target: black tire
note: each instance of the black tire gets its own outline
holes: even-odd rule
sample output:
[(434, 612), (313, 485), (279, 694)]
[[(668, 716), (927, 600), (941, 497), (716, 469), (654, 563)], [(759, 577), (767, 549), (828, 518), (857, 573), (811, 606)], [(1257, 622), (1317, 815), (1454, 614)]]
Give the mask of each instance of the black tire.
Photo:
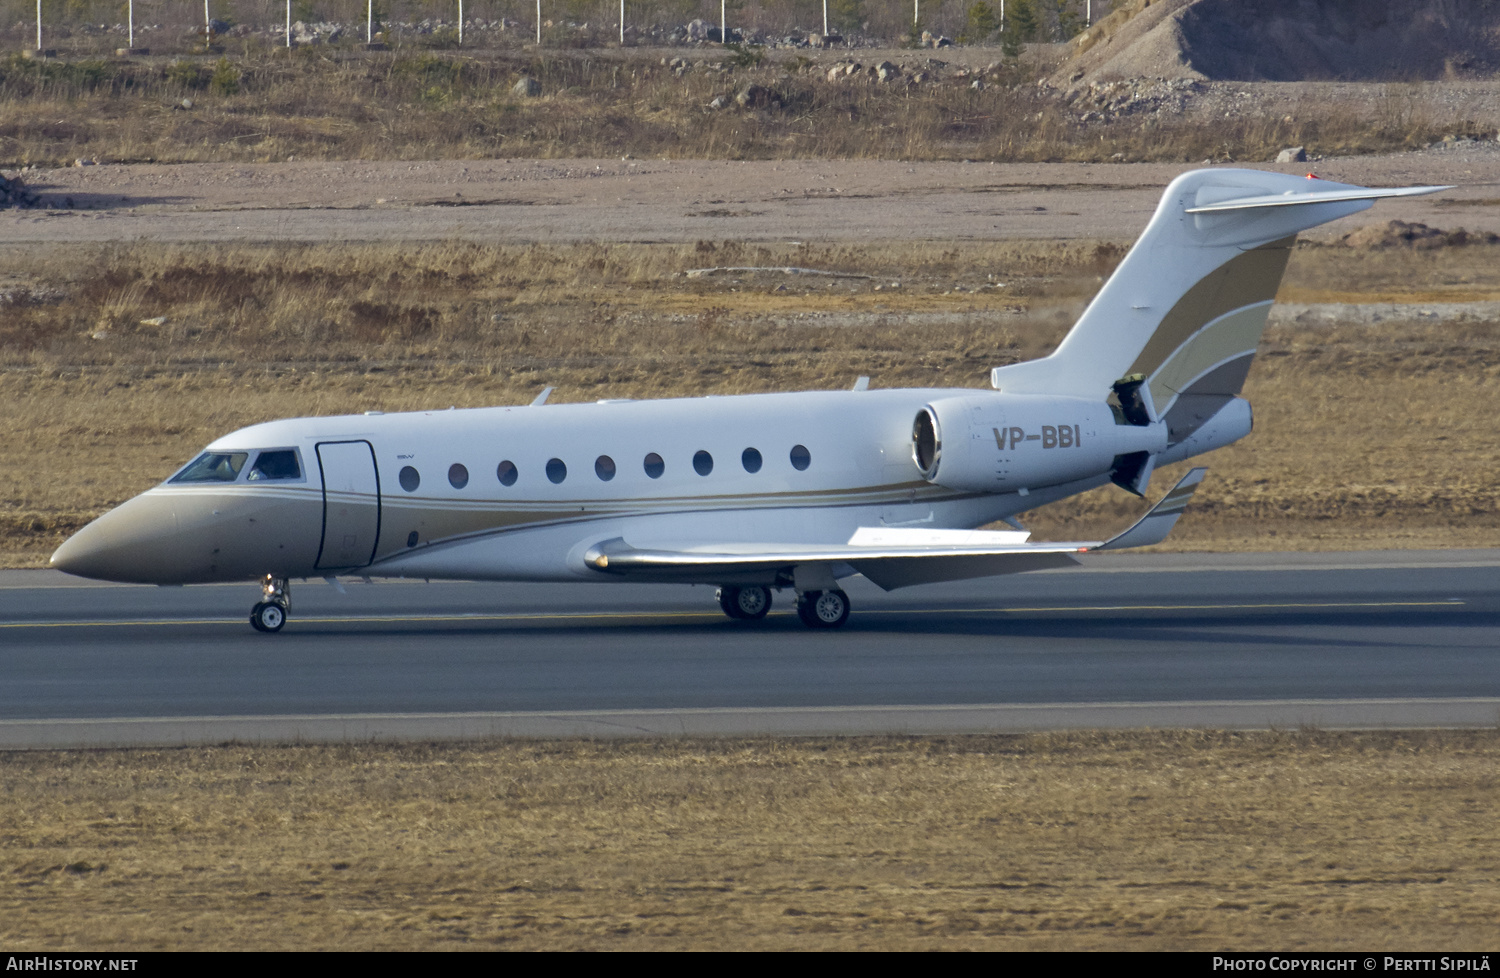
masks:
[(722, 587), (717, 590), (716, 595), (722, 610), (727, 616), (733, 619), (740, 619), (744, 617), (740, 612), (738, 607), (739, 593), (740, 589), (733, 587)]
[(840, 627), (847, 621), (850, 611), (850, 604), (847, 594), (841, 590), (835, 589), (827, 591), (808, 591), (799, 597), (798, 606), (798, 615), (802, 622), (810, 628), (821, 629), (831, 629)]
[(251, 625), (259, 631), (270, 633), (280, 632), (287, 618), (285, 609), (280, 605), (273, 602), (259, 602), (251, 609), (250, 620)]
[(769, 589), (762, 587), (723, 587), (718, 589), (717, 596), (722, 609), (727, 616), (740, 620), (757, 620), (765, 617), (772, 606), (772, 597)]

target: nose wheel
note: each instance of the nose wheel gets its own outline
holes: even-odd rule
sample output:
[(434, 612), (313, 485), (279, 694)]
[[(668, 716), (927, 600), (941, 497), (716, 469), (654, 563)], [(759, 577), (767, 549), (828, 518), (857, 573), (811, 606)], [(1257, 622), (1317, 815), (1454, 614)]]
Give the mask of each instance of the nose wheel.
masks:
[(840, 627), (847, 621), (850, 611), (850, 603), (846, 593), (838, 589), (822, 591), (809, 591), (799, 594), (797, 604), (797, 612), (800, 619), (808, 628), (821, 629), (831, 629)]
[(258, 631), (270, 633), (280, 632), (286, 621), (290, 605), (289, 586), (287, 579), (267, 575), (262, 582), (263, 599), (252, 607), (249, 618), (250, 625)]

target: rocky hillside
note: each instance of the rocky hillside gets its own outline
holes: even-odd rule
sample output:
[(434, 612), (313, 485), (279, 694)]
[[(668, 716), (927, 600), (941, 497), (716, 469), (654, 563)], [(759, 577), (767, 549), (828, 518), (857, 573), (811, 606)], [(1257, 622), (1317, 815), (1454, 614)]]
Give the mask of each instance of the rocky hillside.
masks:
[(1319, 80), (1408, 81), (1490, 76), (1500, 70), (1500, 4), (1492, 0), (1316, 0), (1131, 0), (1073, 41), (1073, 55), (1059, 71), (1059, 81), (1073, 82), (1135, 77), (1186, 78), (1205, 80), (1279, 81)]

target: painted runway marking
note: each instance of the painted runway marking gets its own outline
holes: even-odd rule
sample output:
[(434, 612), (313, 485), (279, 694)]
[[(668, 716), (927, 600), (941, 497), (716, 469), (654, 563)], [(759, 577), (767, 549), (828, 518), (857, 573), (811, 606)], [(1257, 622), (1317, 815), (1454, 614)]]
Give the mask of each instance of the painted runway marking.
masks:
[[(1087, 612), (1171, 611), (1324, 610), (1386, 608), (1457, 608), (1467, 604), (1459, 598), (1431, 601), (1287, 602), (1212, 604), (1175, 604), (1032, 606), (999, 608), (889, 609), (863, 609), (860, 615), (1053, 614)], [(472, 613), (396, 616), (325, 616), (292, 618), (295, 623), (314, 624), (404, 623), (674, 619), (721, 619), (723, 615), (713, 611), (663, 612), (594, 612), (538, 614), (534, 613)], [(118, 619), (94, 621), (42, 621), (0, 622), (0, 629), (129, 627), (142, 626), (242, 624), (244, 620), (237, 618), (148, 619)]]

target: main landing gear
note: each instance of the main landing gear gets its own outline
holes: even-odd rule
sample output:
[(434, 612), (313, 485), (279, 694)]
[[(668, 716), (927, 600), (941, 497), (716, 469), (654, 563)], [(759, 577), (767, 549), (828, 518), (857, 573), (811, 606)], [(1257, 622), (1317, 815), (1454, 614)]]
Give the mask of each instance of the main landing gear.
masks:
[[(798, 617), (808, 628), (829, 629), (841, 627), (849, 618), (850, 602), (846, 593), (838, 589), (818, 591), (806, 591), (798, 594), (796, 606)], [(765, 617), (772, 605), (770, 589), (763, 587), (725, 587), (718, 588), (717, 596), (722, 609), (728, 617), (743, 620), (757, 620)]]
[(808, 591), (798, 595), (797, 614), (805, 626), (816, 629), (831, 629), (840, 627), (847, 621), (850, 611), (850, 604), (847, 594), (838, 588), (824, 591)]
[(770, 589), (763, 587), (720, 587), (716, 593), (723, 612), (731, 618), (746, 620), (757, 620), (765, 617), (772, 605)]
[(262, 580), (263, 599), (252, 607), (249, 617), (250, 624), (258, 631), (271, 633), (280, 632), (288, 616), (290, 602), (289, 583), (286, 578), (278, 578), (268, 574)]

